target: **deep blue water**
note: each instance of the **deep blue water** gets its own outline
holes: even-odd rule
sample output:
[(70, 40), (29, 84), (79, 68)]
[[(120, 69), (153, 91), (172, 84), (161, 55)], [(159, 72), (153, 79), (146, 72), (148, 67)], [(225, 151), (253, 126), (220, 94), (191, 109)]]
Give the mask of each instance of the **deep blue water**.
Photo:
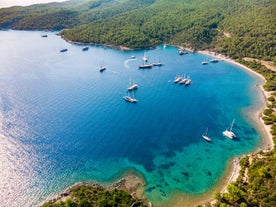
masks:
[[(177, 55), (177, 48), (169, 46), (165, 48), (160, 46), (153, 50), (143, 51), (120, 51), (99, 47), (92, 47), (86, 52), (82, 52), (82, 46), (69, 44), (53, 33), (49, 33), (47, 38), (40, 37), (45, 32), (9, 31), (0, 31), (0, 118), (1, 122), (0, 151), (1, 168), (0, 173), (0, 202), (6, 206), (34, 206), (50, 195), (59, 191), (78, 181), (92, 180), (107, 183), (127, 170), (133, 169), (143, 176), (147, 183), (146, 197), (153, 202), (167, 201), (172, 193), (179, 190), (189, 194), (199, 194), (208, 191), (216, 184), (223, 173), (230, 158), (256, 149), (261, 143), (261, 137), (248, 117), (248, 110), (254, 110), (261, 106), (256, 85), (263, 82), (249, 73), (223, 61), (215, 64), (201, 65), (202, 60), (211, 58), (199, 54)], [(126, 103), (122, 98), (125, 94), (131, 77), (140, 85), (135, 94), (138, 104)], [(150, 61), (162, 60), (164, 66), (145, 70), (137, 69), (145, 52)], [(173, 79), (177, 73), (189, 75), (193, 83), (187, 87), (174, 84)], [(222, 131), (226, 129), (235, 117), (234, 131), (237, 135), (237, 139), (231, 140), (222, 136)], [(200, 137), (207, 127), (213, 142), (208, 143)], [(98, 70), (99, 66), (104, 63), (107, 68), (102, 74)], [(59, 49), (68, 48), (68, 52), (60, 53)], [(136, 59), (129, 59), (134, 54)]]

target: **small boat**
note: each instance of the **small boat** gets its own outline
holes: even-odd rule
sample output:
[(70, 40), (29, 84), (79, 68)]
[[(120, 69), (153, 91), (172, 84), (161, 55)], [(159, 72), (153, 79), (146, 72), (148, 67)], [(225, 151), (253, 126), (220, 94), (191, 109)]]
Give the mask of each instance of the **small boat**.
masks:
[(192, 79), (187, 78), (186, 82), (185, 83), (186, 86), (190, 85), (192, 81), (190, 80)]
[(147, 62), (148, 60), (147, 56), (146, 58), (145, 52), (142, 59), (144, 62)]
[(174, 80), (174, 83), (177, 83), (181, 81), (182, 79), (183, 78), (179, 75), (177, 75)]
[(132, 103), (136, 103), (138, 100), (133, 97), (132, 97), (129, 95), (125, 96), (123, 96), (123, 99), (128, 102)]
[(131, 57), (131, 59), (135, 59), (136, 58), (133, 54)]
[(106, 68), (105, 66), (101, 66), (99, 69), (100, 72), (102, 72), (107, 69)]
[(209, 63), (206, 61), (202, 61), (201, 64), (203, 65), (207, 65)]
[(162, 66), (164, 64), (160, 61), (159, 62), (155, 62), (151, 64), (154, 66)]
[(207, 134), (208, 133), (208, 129), (207, 127), (205, 131), (202, 135), (202, 138), (209, 142), (212, 140), (209, 138)]
[(213, 63), (217, 63), (219, 60), (215, 58), (213, 59), (211, 59), (210, 62)]
[(105, 68), (104, 64), (101, 64), (100, 68), (99, 66), (99, 72), (102, 72), (106, 70), (106, 66)]
[(166, 42), (165, 44), (164, 42), (163, 48), (166, 48), (167, 46)]
[(130, 85), (127, 90), (129, 91), (136, 90), (138, 88), (138, 84), (134, 83), (133, 82), (131, 78), (130, 79)]
[(232, 132), (233, 125), (234, 125), (235, 120), (234, 118), (230, 126), (224, 131), (223, 130), (223, 135), (231, 139), (234, 139), (236, 136), (234, 132)]
[(47, 35), (42, 35), (41, 37), (45, 38), (49, 36)]
[(82, 49), (82, 51), (86, 51), (89, 50), (89, 46), (84, 46)]
[(179, 82), (180, 85), (185, 84), (187, 84), (185, 83), (189, 80), (184, 76), (184, 78), (181, 78), (181, 80)]
[(143, 64), (138, 67), (141, 69), (153, 68), (151, 67), (154, 65), (151, 64)]
[(145, 57), (145, 53), (142, 59), (143, 59), (143, 64), (138, 67), (141, 69), (148, 69), (153, 67), (153, 64), (147, 63), (148, 60), (146, 56)]
[(69, 50), (65, 48), (66, 49), (61, 49), (60, 52), (67, 52)]
[(188, 54), (188, 52), (183, 49), (179, 49), (178, 52), (179, 56), (180, 55)]

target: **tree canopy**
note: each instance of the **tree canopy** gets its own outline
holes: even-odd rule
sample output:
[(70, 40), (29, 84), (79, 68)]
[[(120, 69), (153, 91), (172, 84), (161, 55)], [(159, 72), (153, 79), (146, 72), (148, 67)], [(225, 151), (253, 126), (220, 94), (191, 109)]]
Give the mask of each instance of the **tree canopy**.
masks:
[(226, 0), (136, 0), (75, 0), (63, 3), (52, 3), (44, 5), (37, 5), (26, 7), (15, 7), (0, 9), (0, 28), (24, 29), (31, 30), (35, 29), (64, 30), (60, 33), (70, 40), (78, 42), (123, 46), (135, 49), (151, 48), (159, 44), (165, 43), (198, 49), (213, 49), (218, 52), (225, 54), (233, 58), (252, 57), (276, 62), (276, 28), (275, 24), (276, 20), (276, 5), (274, 0), (235, 0), (230, 2)]

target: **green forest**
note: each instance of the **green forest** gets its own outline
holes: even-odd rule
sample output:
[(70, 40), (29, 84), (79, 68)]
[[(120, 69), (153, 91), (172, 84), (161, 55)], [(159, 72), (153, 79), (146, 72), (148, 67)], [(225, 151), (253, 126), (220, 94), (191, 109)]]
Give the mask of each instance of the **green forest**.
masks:
[(95, 44), (103, 44), (117, 46), (123, 46), (134, 49), (138, 49), (151, 48), (164, 43), (192, 48), (196, 50), (201, 49), (212, 49), (218, 52), (234, 58), (249, 57), (272, 61), (276, 62), (276, 52), (275, 48), (276, 40), (276, 5), (275, 0), (234, 0), (232, 1), (224, 0), (112, 0), (74, 0), (69, 2), (59, 3), (54, 3), (24, 7), (16, 7), (0, 9), (0, 28), (4, 29), (45, 30), (57, 30), (68, 39), (72, 41)]
[(67, 198), (55, 201), (50, 201), (46, 202), (41, 206), (44, 207), (99, 207), (131, 207), (129, 206), (138, 207), (147, 207), (144, 201), (134, 198), (128, 193), (122, 190), (115, 189), (111, 190), (106, 190), (101, 186), (96, 184), (96, 185), (91, 184), (87, 183), (87, 184), (76, 185), (69, 189), (69, 191), (65, 193), (67, 196)]

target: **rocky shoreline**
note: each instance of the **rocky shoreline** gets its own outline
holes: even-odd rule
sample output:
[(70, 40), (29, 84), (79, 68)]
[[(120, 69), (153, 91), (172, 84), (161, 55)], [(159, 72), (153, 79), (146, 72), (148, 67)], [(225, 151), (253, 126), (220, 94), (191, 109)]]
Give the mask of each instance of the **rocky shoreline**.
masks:
[(63, 201), (63, 202), (70, 198), (71, 198), (71, 190), (76, 187), (86, 186), (89, 187), (93, 187), (107, 191), (111, 191), (116, 189), (125, 191), (126, 192), (130, 194), (133, 198), (137, 198), (138, 199), (144, 204), (150, 207), (154, 206), (149, 202), (148, 204), (144, 195), (145, 185), (146, 187), (146, 185), (143, 179), (131, 173), (128, 173), (127, 175), (115, 182), (109, 185), (103, 185), (97, 182), (78, 182), (70, 186), (63, 191), (58, 194), (53, 196), (45, 201), (38, 206), (41, 207), (46, 203), (49, 203), (54, 204), (58, 202)]

